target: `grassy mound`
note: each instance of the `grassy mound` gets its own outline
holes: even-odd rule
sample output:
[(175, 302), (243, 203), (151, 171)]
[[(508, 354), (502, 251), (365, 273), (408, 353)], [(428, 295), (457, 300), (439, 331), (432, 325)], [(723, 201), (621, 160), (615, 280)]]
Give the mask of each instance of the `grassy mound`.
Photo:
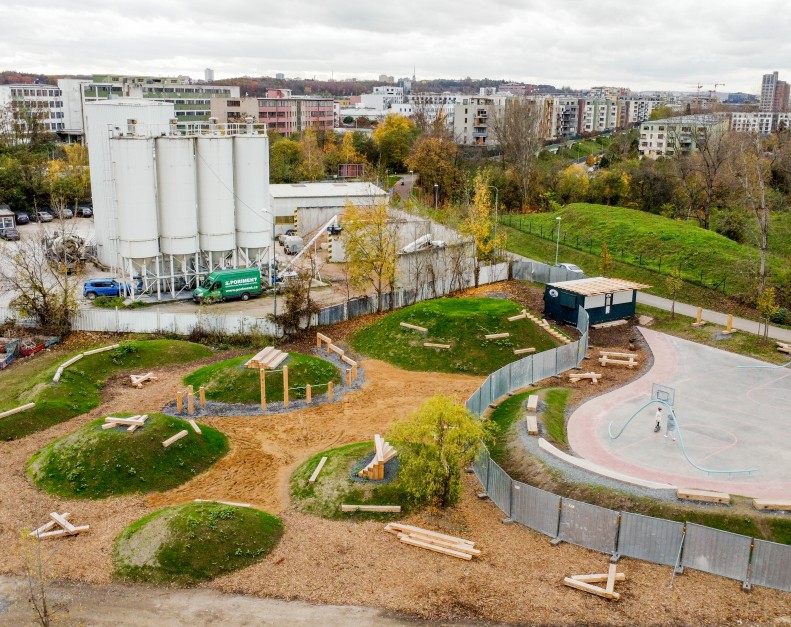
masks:
[[(103, 418), (93, 421), (74, 432), (51, 443), (33, 456), (28, 462), (27, 471), (37, 486), (43, 490), (64, 497), (103, 498), (117, 495), (169, 490), (187, 481), (208, 468), (228, 451), (228, 441), (225, 435), (214, 429), (201, 425), (202, 435), (196, 434), (185, 421), (160, 414), (151, 414), (145, 426), (129, 434), (123, 427), (102, 431)], [(189, 431), (189, 435), (166, 448), (160, 443), (185, 428)]]
[(85, 357), (64, 370), (59, 383), (53, 383), (52, 379), (58, 366), (74, 355), (58, 355), (56, 359), (41, 361), (37, 358), (21, 365), (26, 367), (15, 375), (16, 365), (0, 375), (0, 412), (31, 402), (37, 403), (34, 408), (0, 420), (0, 440), (13, 440), (62, 422), (95, 408), (100, 400), (100, 390), (108, 378), (120, 372), (131, 371), (143, 372), (166, 366), (185, 363), (209, 356), (213, 352), (205, 346), (186, 341), (158, 339), (126, 342), (114, 350)]
[[(244, 363), (254, 355), (246, 355), (205, 366), (186, 376), (183, 382), (187, 385), (193, 385), (196, 390), (201, 386), (205, 386), (207, 399), (220, 402), (235, 403), (260, 403), (260, 383), (258, 370), (245, 368)], [(291, 352), (289, 357), (282, 365), (288, 365), (289, 377), (290, 399), (305, 398), (304, 385), (309, 384), (314, 387), (313, 395), (326, 392), (326, 383), (330, 381), (337, 384), (341, 382), (340, 374), (335, 366), (321, 358)], [(283, 374), (278, 371), (271, 371), (266, 373), (266, 394), (267, 402), (283, 401)]]
[[(556, 344), (552, 338), (527, 319), (508, 323), (507, 318), (520, 313), (521, 307), (512, 301), (488, 298), (449, 298), (422, 302), (394, 312), (356, 333), (352, 338), (352, 344), (357, 351), (371, 357), (386, 361), (406, 370), (441, 372), (465, 372), (485, 376), (517, 358), (513, 351), (517, 348), (535, 347), (538, 352), (553, 348)], [(400, 321), (428, 328), (426, 334), (400, 327)], [(424, 348), (423, 342), (450, 344), (450, 350)], [(484, 335), (509, 332), (510, 338), (485, 340)]]
[[(351, 516), (357, 518), (390, 519), (398, 515), (383, 513), (341, 513), (340, 504), (401, 505), (403, 514), (408, 513), (414, 505), (400, 485), (397, 474), (393, 480), (386, 483), (355, 481), (351, 479), (352, 472), (374, 449), (373, 441), (352, 444), (322, 452), (300, 465), (293, 473), (291, 479), (291, 496), (295, 507), (304, 512), (330, 519), (347, 519)], [(328, 458), (315, 484), (309, 484), (308, 480), (323, 456)]]
[(278, 518), (259, 510), (210, 502), (206, 503), (190, 503), (158, 510), (133, 523), (116, 539), (113, 555), (115, 576), (122, 579), (151, 583), (187, 585), (219, 576), (250, 565), (262, 559), (276, 546), (283, 533), (283, 524)]

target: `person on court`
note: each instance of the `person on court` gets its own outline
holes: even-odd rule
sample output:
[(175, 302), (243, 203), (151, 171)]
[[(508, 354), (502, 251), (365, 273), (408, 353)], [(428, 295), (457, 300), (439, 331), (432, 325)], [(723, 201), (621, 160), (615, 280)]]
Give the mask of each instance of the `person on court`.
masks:
[(657, 410), (655, 416), (656, 424), (655, 422), (654, 432), (660, 432), (661, 430), (662, 407), (660, 406)]
[(676, 422), (672, 412), (670, 412), (667, 417), (665, 439), (670, 435), (675, 443), (676, 437), (675, 439)]

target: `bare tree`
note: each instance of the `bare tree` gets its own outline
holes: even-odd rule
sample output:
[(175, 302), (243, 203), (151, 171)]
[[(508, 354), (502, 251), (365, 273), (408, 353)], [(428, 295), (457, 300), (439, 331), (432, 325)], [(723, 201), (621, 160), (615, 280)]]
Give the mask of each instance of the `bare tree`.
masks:
[(494, 108), (493, 123), (494, 136), (502, 152), (502, 160), (512, 168), (520, 185), (523, 205), (528, 201), (530, 185), (534, 172), (536, 159), (542, 144), (542, 112), (539, 104), (531, 100), (508, 99), (504, 108)]
[(52, 622), (53, 618), (51, 608), (48, 603), (48, 578), (45, 572), (41, 548), (41, 540), (36, 536), (30, 536), (25, 529), (20, 538), (20, 551), (22, 558), (29, 602), (35, 615), (35, 620), (43, 627), (48, 627)]
[(2, 259), (0, 267), (0, 280), (14, 295), (10, 306), (25, 316), (35, 317), (42, 330), (58, 335), (65, 335), (70, 331), (72, 319), (78, 308), (77, 294), (78, 290), (78, 280), (67, 271), (59, 271), (60, 262), (52, 258), (42, 241), (25, 239), (17, 242), (4, 242), (2, 248)]

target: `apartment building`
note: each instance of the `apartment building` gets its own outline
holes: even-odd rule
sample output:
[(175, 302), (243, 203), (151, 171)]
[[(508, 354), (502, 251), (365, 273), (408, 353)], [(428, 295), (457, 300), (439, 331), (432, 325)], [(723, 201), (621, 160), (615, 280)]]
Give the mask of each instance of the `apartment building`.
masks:
[(776, 71), (771, 74), (764, 74), (762, 78), (760, 97), (759, 108), (759, 112), (770, 112), (774, 110), (775, 102), (775, 96), (777, 85), (779, 81), (778, 71)]
[(640, 156), (655, 159), (661, 156), (670, 156), (687, 154), (695, 150), (700, 142), (716, 134), (721, 134), (728, 130), (729, 126), (728, 117), (724, 115), (708, 114), (696, 114), (698, 115), (681, 116), (645, 122), (640, 126), (639, 150)]
[(663, 104), (661, 98), (630, 98), (619, 98), (617, 102), (617, 128), (623, 128), (649, 120), (653, 110)]
[(730, 129), (739, 132), (749, 132), (767, 135), (774, 132), (791, 128), (791, 113), (775, 111), (773, 112), (735, 112), (731, 113)]
[(212, 117), (217, 117), (220, 122), (242, 122), (248, 117), (253, 117), (258, 123), (266, 123), (269, 130), (273, 130), (283, 135), (287, 135), (311, 128), (318, 130), (333, 130), (335, 117), (334, 102), (331, 98), (313, 98), (292, 95), (290, 90), (269, 90), (266, 97), (246, 97), (214, 98), (210, 99), (210, 112)]
[(374, 87), (371, 94), (362, 94), (360, 97), (360, 105), (365, 108), (383, 109), (390, 109), (393, 105), (404, 103), (404, 91), (402, 86), (380, 86)]
[(595, 99), (587, 98), (580, 101), (580, 132), (585, 133), (599, 133), (616, 128), (618, 119), (618, 111), (617, 100), (610, 98)]
[(456, 94), (448, 92), (442, 93), (415, 93), (407, 96), (406, 101), (411, 107), (414, 114), (419, 114), (425, 117), (426, 122), (433, 123), (439, 116), (443, 116), (449, 129), (454, 128), (454, 121), (456, 106), (471, 97), (460, 94)]
[(456, 143), (463, 145), (484, 146), (493, 146), (497, 144), (496, 134), (494, 130), (495, 117), (503, 115), (508, 98), (504, 96), (486, 97), (479, 96), (475, 97), (461, 96), (458, 103), (454, 104), (453, 117), (453, 132)]
[(53, 132), (60, 132), (65, 128), (64, 115), (64, 102), (61, 90), (56, 85), (28, 84), (11, 84), (9, 85), (0, 85), (0, 109), (7, 110), (7, 114), (0, 113), (0, 132), (5, 133), (11, 132), (24, 134), (28, 130), (31, 120), (35, 119), (43, 130)]

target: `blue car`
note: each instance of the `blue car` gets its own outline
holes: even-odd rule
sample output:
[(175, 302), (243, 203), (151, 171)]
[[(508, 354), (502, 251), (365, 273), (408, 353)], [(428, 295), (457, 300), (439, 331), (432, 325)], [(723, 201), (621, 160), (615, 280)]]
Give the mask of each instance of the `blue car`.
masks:
[[(124, 295), (124, 284), (114, 279), (93, 279), (85, 282), (83, 289), (83, 296), (88, 299), (92, 300), (100, 296), (119, 296)], [(126, 287), (126, 293), (129, 294), (132, 288), (127, 282)]]

